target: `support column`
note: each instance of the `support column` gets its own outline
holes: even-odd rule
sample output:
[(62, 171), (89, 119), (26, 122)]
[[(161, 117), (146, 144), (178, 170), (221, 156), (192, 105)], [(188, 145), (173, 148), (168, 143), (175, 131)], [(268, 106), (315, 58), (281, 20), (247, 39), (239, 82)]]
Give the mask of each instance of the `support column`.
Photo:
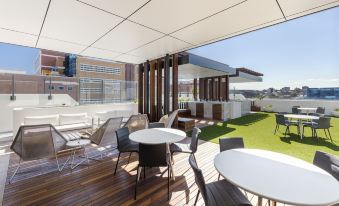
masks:
[[(178, 56), (177, 54), (173, 54), (172, 57), (172, 111), (174, 111), (178, 109)], [(178, 126), (178, 121), (177, 117), (176, 117), (173, 124), (174, 128), (177, 128)]]
[(217, 97), (219, 101), (222, 101), (221, 92), (221, 86), (222, 84), (221, 83), (222, 79), (220, 75), (218, 78), (218, 95), (217, 96), (219, 97)]
[(197, 101), (197, 80), (198, 79), (194, 78), (193, 83), (193, 93), (194, 101)]
[(208, 87), (208, 79), (206, 78), (204, 78), (204, 100), (208, 100), (208, 92), (209, 94)]
[(225, 100), (228, 101), (229, 101), (229, 77), (227, 74), (225, 77)]
[(158, 59), (157, 62), (157, 120), (161, 120), (160, 119), (162, 116), (162, 93), (163, 95), (162, 88), (162, 72), (161, 59)]
[(155, 63), (153, 60), (150, 64), (150, 117), (149, 117), (151, 122), (154, 122), (156, 118), (155, 98)]
[(164, 68), (164, 114), (168, 114), (169, 113), (170, 95), (169, 97), (170, 89), (170, 74), (169, 61), (169, 57), (168, 53), (165, 57)]
[(148, 61), (144, 63), (144, 114), (149, 114), (149, 61)]
[(212, 76), (211, 81), (210, 86), (211, 84), (211, 89), (210, 100), (214, 101), (215, 99), (215, 95), (214, 94), (215, 90), (214, 85), (215, 83), (213, 82), (215, 82), (213, 77)]
[(199, 78), (199, 99), (200, 101), (204, 99), (204, 79), (203, 78)]
[(143, 65), (141, 64), (139, 64), (138, 73), (138, 112), (142, 114), (143, 114)]

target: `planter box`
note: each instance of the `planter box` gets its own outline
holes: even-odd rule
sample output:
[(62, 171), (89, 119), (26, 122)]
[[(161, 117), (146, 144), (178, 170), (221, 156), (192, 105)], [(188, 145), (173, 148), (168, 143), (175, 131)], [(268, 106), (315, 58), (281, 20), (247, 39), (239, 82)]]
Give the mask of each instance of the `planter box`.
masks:
[(251, 107), (251, 111), (256, 111), (257, 112), (261, 111), (261, 108), (259, 106), (255, 106), (253, 104)]

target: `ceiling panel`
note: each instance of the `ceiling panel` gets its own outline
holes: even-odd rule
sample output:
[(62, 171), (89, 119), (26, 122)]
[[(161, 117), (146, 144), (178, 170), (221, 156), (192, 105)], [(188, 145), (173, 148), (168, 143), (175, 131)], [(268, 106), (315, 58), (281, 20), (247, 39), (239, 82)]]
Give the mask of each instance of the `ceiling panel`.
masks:
[(13, 31), (2, 29), (0, 27), (0, 42), (14, 44), (25, 46), (34, 47), (36, 43), (38, 37), (34, 35), (27, 34)]
[(166, 36), (162, 38), (141, 47), (128, 53), (129, 54), (137, 56), (146, 58), (147, 59), (153, 59), (157, 57), (166, 55), (167, 53), (171, 53), (175, 51), (182, 51), (191, 46), (191, 45), (184, 42), (176, 39), (169, 36)]
[[(243, 1), (244, 0), (215, 0), (211, 1), (203, 0), (170, 0), (172, 1), (164, 0), (153, 0), (146, 5), (136, 13), (132, 15), (129, 19), (155, 29), (164, 33), (168, 34), (199, 20)], [(169, 13), (167, 15), (163, 13)]]
[(124, 55), (121, 55), (117, 57), (114, 58), (115, 61), (126, 62), (136, 64), (142, 63), (146, 61), (146, 58), (139, 57), (132, 55), (122, 54)]
[(80, 54), (82, 55), (92, 57), (99, 58), (103, 59), (114, 60), (114, 57), (116, 57), (122, 54), (122, 53), (112, 51), (108, 50), (101, 49), (93, 47), (90, 47), (85, 50), (85, 51)]
[(228, 35), (234, 33), (262, 24), (279, 19), (283, 19), (283, 16), (278, 6), (275, 1), (269, 0), (263, 0), (259, 1), (253, 0), (248, 1), (214, 16), (190, 26), (171, 35), (178, 38), (194, 44), (198, 45), (202, 43), (219, 37)]
[(38, 43), (37, 48), (47, 49), (49, 50), (58, 51), (62, 52), (69, 53), (77, 54), (86, 48), (86, 46), (81, 45), (73, 43), (56, 40), (42, 37), (40, 37)]
[(31, 34), (38, 35), (40, 31), (45, 14), (48, 6), (49, 0), (38, 0), (30, 1), (24, 0), (26, 1), (18, 0), (0, 0), (0, 27), (2, 28), (9, 29)]
[(308, 14), (312, 13), (339, 5), (339, 1), (337, 0), (299, 0), (295, 1), (287, 0), (280, 0), (278, 1), (287, 19), (291, 19)]
[(89, 45), (91, 44), (109, 30), (123, 20), (120, 18), (110, 14), (76, 1), (64, 0), (58, 0), (56, 1), (52, 1), (50, 7), (41, 35), (45, 37), (49, 37), (55, 39), (72, 42), (80, 44)]
[(139, 8), (149, 0), (133, 0), (133, 2), (128, 0), (79, 0), (81, 1), (89, 4), (104, 10), (115, 14), (125, 18), (127, 17)]
[(108, 49), (114, 51), (122, 52), (124, 53), (157, 39), (164, 35), (152, 30), (129, 21), (125, 21), (117, 27), (94, 44), (93, 46), (99, 48)]

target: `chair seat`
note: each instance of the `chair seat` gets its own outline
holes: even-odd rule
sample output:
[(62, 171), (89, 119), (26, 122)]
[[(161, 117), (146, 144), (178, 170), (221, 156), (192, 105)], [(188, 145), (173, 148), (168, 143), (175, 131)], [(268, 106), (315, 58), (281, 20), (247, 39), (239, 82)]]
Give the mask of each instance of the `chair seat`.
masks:
[(229, 206), (239, 205), (247, 206), (251, 205), (251, 204), (243, 193), (235, 186), (226, 180), (222, 180), (215, 182), (206, 184), (206, 187), (207, 193), (211, 193), (208, 195), (208, 206), (218, 206), (216, 205)]
[(175, 143), (174, 143), (170, 145), (170, 149), (171, 153), (179, 152), (186, 153), (192, 153), (192, 149), (191, 151), (189, 144)]
[(286, 126), (297, 126), (300, 124), (296, 121), (286, 120), (285, 124), (286, 122)]
[(139, 144), (137, 143), (129, 143), (131, 144), (127, 144), (123, 146), (123, 147), (118, 150), (121, 152), (138, 152), (139, 150)]

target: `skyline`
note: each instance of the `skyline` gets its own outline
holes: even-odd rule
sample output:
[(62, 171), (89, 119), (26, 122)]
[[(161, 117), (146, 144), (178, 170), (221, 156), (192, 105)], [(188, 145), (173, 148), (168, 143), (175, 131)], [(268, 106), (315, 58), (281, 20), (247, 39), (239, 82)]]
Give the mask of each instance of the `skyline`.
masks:
[[(190, 50), (192, 53), (225, 63), (233, 67), (245, 67), (263, 73), (264, 75), (262, 83), (254, 83), (232, 84), (231, 88), (236, 87), (236, 89), (254, 89), (259, 90), (273, 87), (278, 89), (287, 86), (292, 88), (304, 86), (317, 87), (334, 87), (338, 85), (339, 81), (339, 41), (337, 37), (339, 34), (339, 25), (336, 20), (339, 19), (339, 7), (321, 12), (256, 31), (194, 49)], [(6, 69), (23, 70), (30, 74), (34, 72), (34, 62), (39, 50), (39, 49), (25, 47), (0, 43), (0, 70)]]

